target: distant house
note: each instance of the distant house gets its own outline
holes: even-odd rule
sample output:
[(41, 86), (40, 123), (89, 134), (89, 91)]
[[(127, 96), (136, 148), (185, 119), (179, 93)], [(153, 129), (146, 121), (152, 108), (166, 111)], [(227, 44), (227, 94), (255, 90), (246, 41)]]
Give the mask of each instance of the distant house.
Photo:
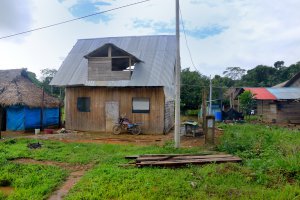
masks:
[[(236, 103), (240, 101), (235, 99), (239, 99), (239, 95), (245, 90), (250, 91), (254, 94), (257, 104), (257, 114), (262, 116), (263, 121), (269, 122), (288, 123), (300, 123), (300, 88), (290, 87), (292, 88), (237, 88), (233, 95)], [(236, 106), (239, 107), (238, 103)]]
[(59, 125), (59, 100), (45, 93), (43, 94), (42, 89), (38, 87), (28, 78), (28, 74), (26, 69), (12, 69), (10, 70), (0, 70), (0, 104), (2, 117), (1, 130), (24, 130), (29, 129), (40, 128), (41, 122), (41, 111), (43, 107), (43, 123), (44, 127), (52, 125)]
[(113, 126), (121, 114), (125, 114), (132, 122), (143, 122), (142, 129), (144, 133), (150, 133), (159, 134), (170, 131), (174, 123), (174, 84), (176, 53), (176, 40), (175, 36), (166, 36), (145, 36), (117, 37), (90, 39), (79, 39), (64, 61), (51, 83), (53, 85), (66, 87), (66, 101), (65, 106), (66, 128), (77, 130), (90, 131), (111, 132)]
[(276, 88), (285, 87), (298, 87), (299, 89), (300, 85), (300, 72), (299, 72), (295, 75), (289, 80), (274, 86), (272, 86)]

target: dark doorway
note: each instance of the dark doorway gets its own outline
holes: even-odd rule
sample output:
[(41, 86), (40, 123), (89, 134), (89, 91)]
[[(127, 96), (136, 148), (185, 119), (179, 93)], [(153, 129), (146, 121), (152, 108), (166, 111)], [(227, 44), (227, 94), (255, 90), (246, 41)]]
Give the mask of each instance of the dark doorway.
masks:
[[(6, 129), (6, 109), (2, 107), (1, 106), (0, 111), (1, 112), (0, 115), (1, 113), (2, 115), (2, 119), (0, 125), (1, 123), (1, 128), (0, 126), (1, 131), (5, 131)], [(1, 120), (1, 115), (0, 117)]]

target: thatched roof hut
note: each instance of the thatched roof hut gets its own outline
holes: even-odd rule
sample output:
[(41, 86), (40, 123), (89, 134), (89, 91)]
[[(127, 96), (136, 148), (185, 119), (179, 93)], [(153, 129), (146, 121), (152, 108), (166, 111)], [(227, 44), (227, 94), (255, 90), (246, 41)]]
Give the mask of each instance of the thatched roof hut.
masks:
[(29, 106), (27, 107), (33, 108), (42, 107), (42, 106), (50, 108), (55, 107), (59, 107), (60, 101), (56, 98), (51, 96), (44, 92), (44, 103), (43, 100), (43, 90), (36, 85), (28, 78), (28, 74), (26, 69), (12, 69), (10, 70), (0, 70), (0, 106), (6, 107), (16, 105)]

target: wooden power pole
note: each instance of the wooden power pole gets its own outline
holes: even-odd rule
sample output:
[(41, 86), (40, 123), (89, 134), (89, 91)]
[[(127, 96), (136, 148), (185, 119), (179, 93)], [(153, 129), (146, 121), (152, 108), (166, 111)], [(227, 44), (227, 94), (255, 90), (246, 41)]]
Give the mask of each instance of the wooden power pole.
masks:
[(175, 131), (174, 136), (175, 144), (175, 148), (179, 148), (180, 146), (180, 76), (181, 72), (180, 59), (180, 40), (179, 21), (179, 0), (176, 0), (176, 40), (177, 44), (176, 55), (176, 92), (175, 97), (176, 95), (175, 102)]

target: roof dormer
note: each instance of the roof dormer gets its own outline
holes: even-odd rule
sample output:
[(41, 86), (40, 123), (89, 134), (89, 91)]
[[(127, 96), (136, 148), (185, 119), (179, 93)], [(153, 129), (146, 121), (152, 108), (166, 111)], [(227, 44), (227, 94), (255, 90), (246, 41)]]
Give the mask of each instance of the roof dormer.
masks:
[(85, 58), (88, 59), (88, 81), (109, 81), (126, 80), (130, 80), (134, 69), (134, 64), (142, 61), (135, 56), (122, 49), (111, 43), (107, 43), (86, 55)]

